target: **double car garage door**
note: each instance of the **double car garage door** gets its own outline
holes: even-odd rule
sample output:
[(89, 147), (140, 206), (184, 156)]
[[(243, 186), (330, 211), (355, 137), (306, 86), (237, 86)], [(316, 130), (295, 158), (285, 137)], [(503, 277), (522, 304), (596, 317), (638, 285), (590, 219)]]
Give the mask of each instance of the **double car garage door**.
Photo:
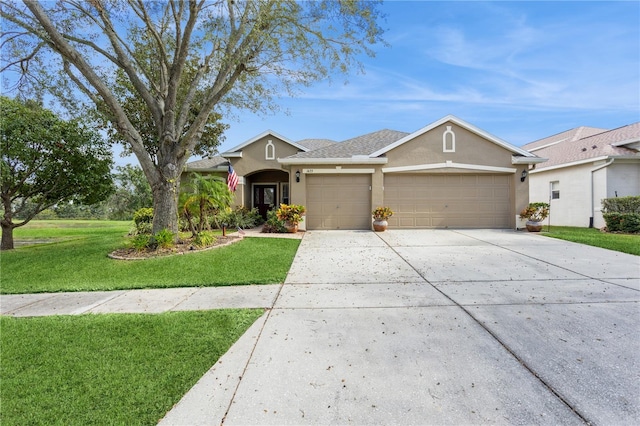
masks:
[[(386, 174), (384, 182), (384, 205), (390, 207), (394, 212), (394, 216), (388, 221), (391, 228), (509, 228), (511, 224), (511, 185), (512, 175), (496, 174)], [(307, 175), (307, 229), (371, 229), (371, 175)]]

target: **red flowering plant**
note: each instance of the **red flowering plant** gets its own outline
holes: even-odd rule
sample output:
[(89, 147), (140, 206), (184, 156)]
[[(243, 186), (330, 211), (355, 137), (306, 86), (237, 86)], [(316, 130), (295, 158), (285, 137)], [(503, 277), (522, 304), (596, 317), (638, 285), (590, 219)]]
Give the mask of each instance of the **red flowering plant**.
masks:
[(303, 220), (303, 217), (306, 212), (305, 206), (292, 204), (290, 205), (284, 204), (280, 204), (280, 208), (276, 212), (277, 218), (282, 221), (287, 222), (293, 225), (296, 225)]
[(541, 222), (548, 217), (549, 213), (549, 204), (542, 202), (538, 202), (534, 203), (531, 203), (520, 212), (520, 218), (527, 219), (533, 222)]
[(375, 220), (386, 220), (390, 218), (393, 214), (393, 211), (388, 207), (377, 207), (376, 209), (372, 211), (372, 215)]

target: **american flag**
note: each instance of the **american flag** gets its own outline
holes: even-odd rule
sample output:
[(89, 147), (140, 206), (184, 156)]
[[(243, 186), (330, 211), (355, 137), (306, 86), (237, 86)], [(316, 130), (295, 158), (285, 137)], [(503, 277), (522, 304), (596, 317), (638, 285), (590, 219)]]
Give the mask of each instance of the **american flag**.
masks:
[(231, 192), (235, 192), (238, 182), (238, 177), (235, 171), (231, 165), (229, 165), (228, 172), (228, 177), (227, 181), (228, 187)]

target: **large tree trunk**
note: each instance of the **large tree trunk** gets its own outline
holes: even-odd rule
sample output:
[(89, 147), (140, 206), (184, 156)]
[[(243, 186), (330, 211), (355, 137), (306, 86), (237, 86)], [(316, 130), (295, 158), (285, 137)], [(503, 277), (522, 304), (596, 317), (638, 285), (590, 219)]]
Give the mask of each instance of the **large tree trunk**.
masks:
[(179, 177), (173, 181), (164, 181), (159, 183), (153, 187), (153, 204), (154, 212), (152, 232), (155, 233), (164, 229), (167, 229), (177, 235), (178, 231), (178, 207)]
[(8, 223), (3, 219), (1, 222), (2, 233), (0, 246), (0, 250), (9, 250), (14, 249), (13, 227), (12, 224)]

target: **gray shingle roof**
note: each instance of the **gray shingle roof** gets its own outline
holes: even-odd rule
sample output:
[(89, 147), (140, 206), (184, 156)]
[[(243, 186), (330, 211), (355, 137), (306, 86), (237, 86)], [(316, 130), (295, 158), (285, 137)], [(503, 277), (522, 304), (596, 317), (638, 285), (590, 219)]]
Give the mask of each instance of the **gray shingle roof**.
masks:
[(288, 157), (289, 158), (350, 158), (356, 155), (368, 155), (379, 150), (388, 145), (399, 140), (408, 135), (408, 133), (387, 129), (382, 130), (347, 140), (310, 151), (301, 153)]
[(212, 157), (194, 161), (186, 164), (185, 171), (190, 171), (194, 172), (211, 170), (217, 167), (225, 167), (229, 164), (227, 160), (220, 156), (216, 156)]
[(309, 150), (313, 150), (328, 146), (339, 142), (327, 139), (315, 139), (309, 138), (311, 139), (304, 139), (296, 142), (297, 144), (309, 149)]
[(608, 131), (605, 129), (582, 126), (572, 129), (526, 144), (522, 148), (529, 151), (535, 151), (536, 148), (544, 147), (544, 146), (565, 141), (574, 141), (586, 137)]
[(637, 156), (640, 160), (640, 154), (637, 150), (622, 146), (615, 146), (616, 143), (634, 140), (640, 140), (640, 122), (610, 130), (606, 130), (584, 127), (573, 129), (523, 146), (522, 148), (531, 151), (541, 157), (548, 158), (547, 162), (540, 164), (536, 169), (543, 169), (564, 164), (576, 162), (593, 158), (615, 156)]

